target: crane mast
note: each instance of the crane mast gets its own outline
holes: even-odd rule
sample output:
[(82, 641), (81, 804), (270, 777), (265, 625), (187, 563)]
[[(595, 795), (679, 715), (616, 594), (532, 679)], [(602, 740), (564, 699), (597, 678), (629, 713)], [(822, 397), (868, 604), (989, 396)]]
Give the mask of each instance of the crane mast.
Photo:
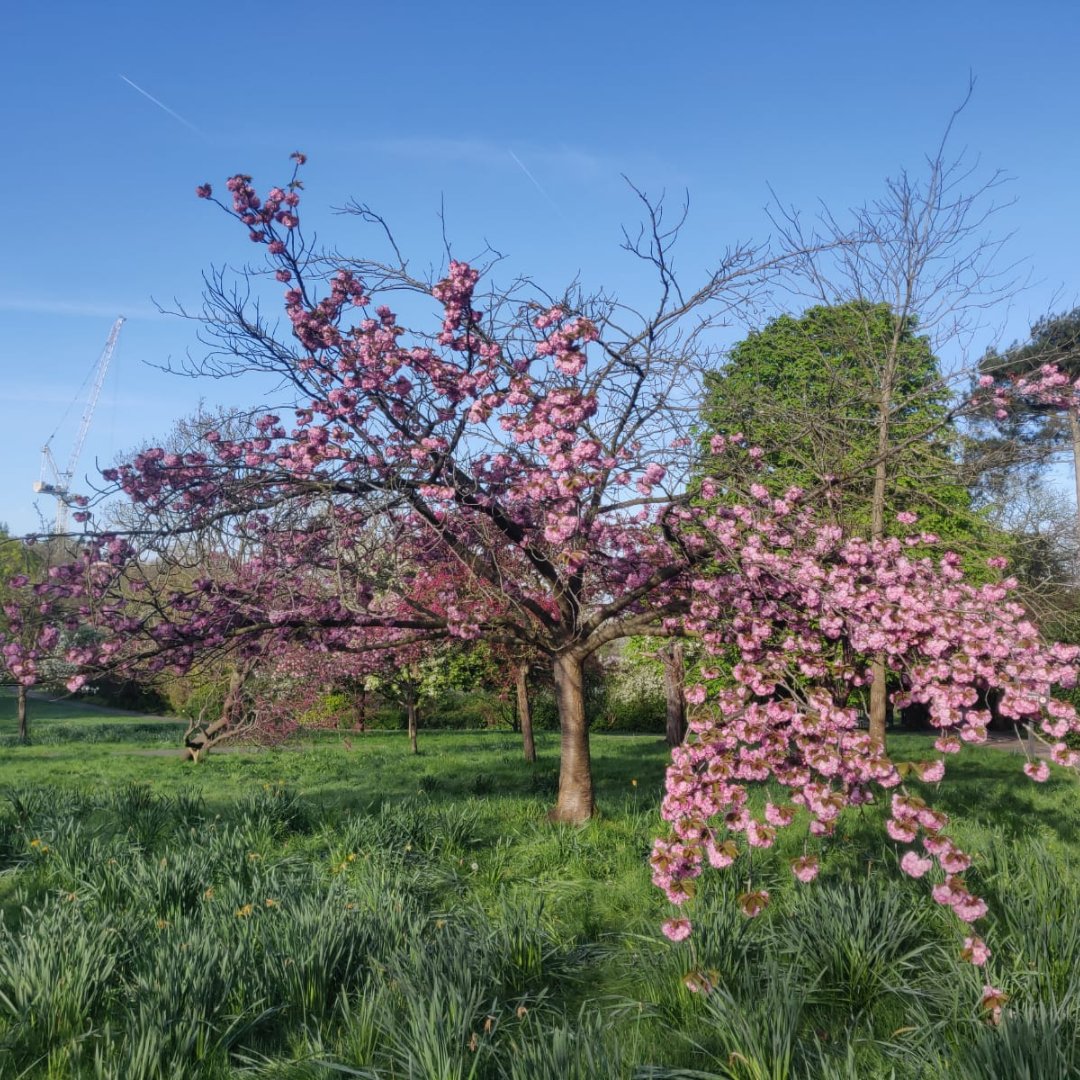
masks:
[(66, 468), (61, 471), (52, 452), (51, 444), (56, 432), (48, 439), (42, 449), (41, 478), (32, 486), (35, 493), (53, 495), (58, 499), (54, 532), (61, 534), (67, 531), (68, 509), (72, 499), (71, 485), (119, 336), (125, 317), (119, 316), (114, 323), (97, 364), (80, 424)]

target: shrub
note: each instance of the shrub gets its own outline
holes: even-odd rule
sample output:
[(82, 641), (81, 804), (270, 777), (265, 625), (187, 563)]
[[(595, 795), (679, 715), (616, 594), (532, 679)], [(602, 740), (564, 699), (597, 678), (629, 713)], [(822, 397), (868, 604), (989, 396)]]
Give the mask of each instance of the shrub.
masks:
[(315, 704), (298, 716), (297, 721), (301, 727), (333, 727), (346, 728), (354, 726), (358, 720), (358, 713), (354, 699), (349, 695), (340, 691), (331, 691), (318, 698)]

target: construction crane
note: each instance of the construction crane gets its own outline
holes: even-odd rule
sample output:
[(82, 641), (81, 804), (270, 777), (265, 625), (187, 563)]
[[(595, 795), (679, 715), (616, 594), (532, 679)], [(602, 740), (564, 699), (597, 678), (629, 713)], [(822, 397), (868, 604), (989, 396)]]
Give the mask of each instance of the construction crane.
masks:
[(51, 449), (52, 442), (63, 425), (67, 413), (42, 448), (41, 477), (33, 486), (34, 493), (56, 496), (57, 503), (55, 534), (67, 533), (68, 509), (73, 499), (71, 485), (93, 416), (125, 318), (121, 315), (115, 321), (93, 373), (93, 378), (83, 415), (66, 468), (61, 472)]

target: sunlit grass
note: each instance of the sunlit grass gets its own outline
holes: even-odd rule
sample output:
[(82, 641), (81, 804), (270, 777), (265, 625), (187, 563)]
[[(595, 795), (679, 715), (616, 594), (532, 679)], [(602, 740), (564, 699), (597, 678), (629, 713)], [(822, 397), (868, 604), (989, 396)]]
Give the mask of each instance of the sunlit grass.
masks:
[[(1080, 1075), (1080, 887), (1077, 788), (1063, 775), (1036, 786), (1020, 774), (1021, 758), (996, 750), (973, 751), (931, 798), (954, 817), (952, 831), (977, 858), (969, 879), (992, 903), (984, 932), (995, 953), (986, 975), (959, 960), (962, 929), (930, 899), (928, 885), (901, 876), (877, 806), (850, 815), (829, 847), (820, 881), (799, 886), (786, 866), (804, 840), (794, 832), (775, 849), (703, 878), (691, 912), (696, 934), (674, 947), (657, 930), (670, 908), (649, 881), (647, 864), (667, 752), (656, 736), (596, 736), (594, 742), (600, 816), (580, 829), (553, 826), (545, 819), (558, 760), (555, 736), (541, 734), (537, 766), (527, 766), (512, 733), (426, 733), (417, 758), (397, 733), (318, 737), (307, 749), (213, 755), (200, 766), (148, 752), (161, 744), (72, 742), (5, 750), (0, 760), (0, 894), (5, 930), (0, 946), (0, 1077), (405, 1077), (541, 1080), (569, 1077), (1067, 1077)], [(984, 977), (1012, 995), (1001, 1028), (989, 1027), (977, 1006)], [(734, 901), (750, 880), (773, 894), (765, 914), (748, 921)], [(929, 739), (897, 735), (892, 744), (897, 757), (926, 757)], [(706, 996), (685, 988), (688, 973), (713, 988)]]

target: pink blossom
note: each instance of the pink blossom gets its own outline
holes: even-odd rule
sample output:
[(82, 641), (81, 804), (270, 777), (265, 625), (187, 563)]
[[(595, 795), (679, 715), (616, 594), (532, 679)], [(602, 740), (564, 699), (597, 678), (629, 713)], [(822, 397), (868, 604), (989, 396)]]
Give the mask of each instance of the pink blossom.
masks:
[(984, 986), (981, 1001), (982, 1008), (988, 1013), (991, 1023), (996, 1025), (1000, 1023), (1002, 1014), (1002, 1008), (1009, 998), (1003, 991), (988, 984)]
[(949, 874), (963, 873), (971, 866), (970, 856), (950, 845), (938, 855), (938, 861), (944, 871)]
[(685, 974), (683, 981), (689, 992), (707, 995), (714, 990), (719, 981), (719, 973), (715, 971), (704, 971), (696, 970)]
[(818, 876), (820, 868), (818, 860), (815, 857), (804, 855), (792, 861), (791, 865), (793, 874), (800, 882), (807, 883), (811, 882)]
[(761, 823), (754, 818), (748, 823), (746, 831), (748, 843), (751, 847), (764, 848), (770, 848), (774, 842), (777, 830), (771, 826)]
[(933, 886), (932, 895), (934, 901), (944, 906), (950, 906), (956, 901), (957, 896), (952, 887), (947, 882)]
[(901, 858), (900, 867), (905, 873), (914, 878), (921, 878), (931, 869), (933, 864), (931, 859), (919, 856), (916, 852), (910, 850)]
[(914, 840), (917, 833), (917, 827), (909, 822), (903, 821), (899, 821), (894, 818), (890, 818), (886, 820), (886, 830), (891, 838), (902, 843), (909, 843)]
[(988, 907), (984, 900), (969, 896), (962, 897), (952, 904), (954, 913), (964, 922), (973, 922), (984, 917), (987, 913)]
[(940, 759), (934, 762), (923, 764), (919, 772), (919, 778), (925, 782), (939, 782), (944, 778), (945, 772), (944, 762)]
[(961, 955), (963, 959), (977, 966), (984, 966), (992, 954), (985, 942), (979, 936), (969, 936), (964, 939), (964, 945)]
[(738, 849), (734, 842), (729, 840), (718, 845), (710, 838), (705, 844), (706, 855), (710, 865), (717, 869), (725, 868), (733, 863), (738, 854)]
[(691, 935), (692, 925), (690, 920), (682, 918), (666, 920), (662, 925), (661, 929), (665, 936), (674, 942), (679, 942), (684, 940)]
[(1037, 762), (1028, 762), (1024, 764), (1023, 771), (1033, 780), (1041, 783), (1047, 781), (1050, 776), (1050, 771), (1048, 765), (1043, 761)]

